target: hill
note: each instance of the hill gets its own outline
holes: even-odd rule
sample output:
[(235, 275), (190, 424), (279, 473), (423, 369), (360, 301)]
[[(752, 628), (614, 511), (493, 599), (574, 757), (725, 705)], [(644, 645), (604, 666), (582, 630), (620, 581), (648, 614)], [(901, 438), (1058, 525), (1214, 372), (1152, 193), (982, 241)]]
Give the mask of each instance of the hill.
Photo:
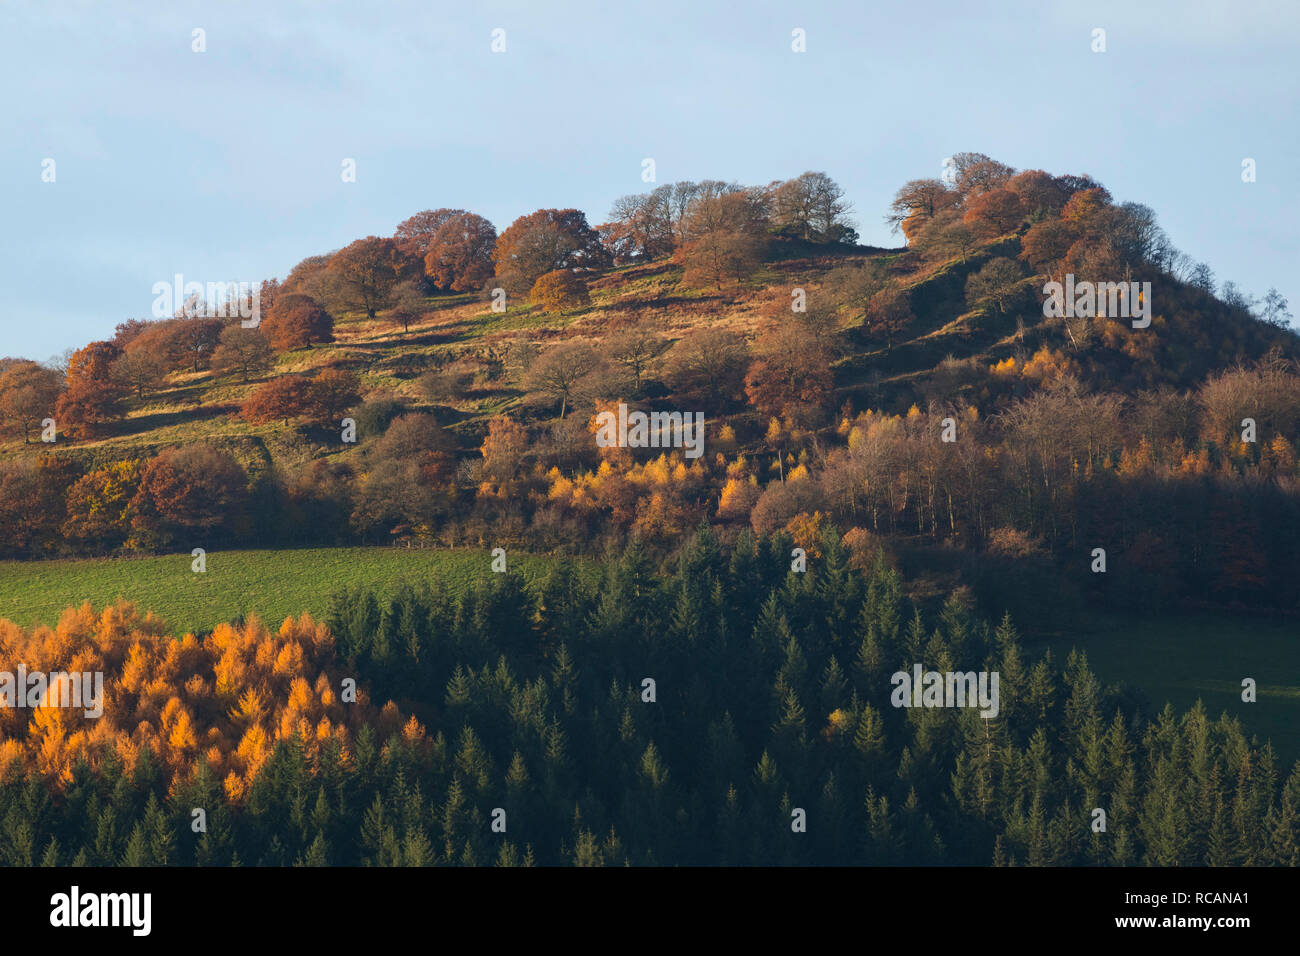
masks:
[[(1085, 602), (1149, 609), (1170, 603), (1297, 607), (1277, 586), (1295, 570), (1300, 389), (1286, 303), (1273, 294), (1259, 305), (1177, 251), (1144, 205), (1118, 202), (1089, 177), (1015, 170), (979, 154), (960, 154), (952, 181), (916, 180), (901, 187), (890, 214), (908, 241), (895, 250), (858, 246), (839, 187), (819, 172), (758, 189), (719, 182), (678, 183), (617, 201), (610, 221), (593, 228), (579, 210), (538, 210), (501, 232), (464, 210), (424, 211), (399, 226), (392, 239), (371, 237), (301, 263), (287, 278), (261, 284), (263, 323), (247, 331), (198, 309), (162, 322), (123, 322), (114, 338), (82, 348), (59, 381), (43, 385), (34, 363), (4, 360), (0, 398), (10, 429), (3, 450), (0, 554), (19, 559), (238, 547), (410, 543), (592, 553), (634, 536), (666, 552), (703, 521), (729, 541), (743, 528), (784, 532), (814, 551), (821, 527), (833, 523), (864, 554), (882, 550), (975, 588), (995, 613), (1011, 608), (1033, 624), (1042, 602), (1016, 597), (1053, 587), (1064, 615)], [(622, 404), (643, 412), (703, 414), (708, 438), (700, 459), (673, 448), (601, 447), (594, 439), (596, 415)], [(1109, 314), (1053, 315), (1045, 291), (1050, 284), (1124, 284)], [(53, 444), (28, 439), (47, 416), (57, 424)], [(1112, 561), (1105, 575), (1094, 568), (1097, 547)]]

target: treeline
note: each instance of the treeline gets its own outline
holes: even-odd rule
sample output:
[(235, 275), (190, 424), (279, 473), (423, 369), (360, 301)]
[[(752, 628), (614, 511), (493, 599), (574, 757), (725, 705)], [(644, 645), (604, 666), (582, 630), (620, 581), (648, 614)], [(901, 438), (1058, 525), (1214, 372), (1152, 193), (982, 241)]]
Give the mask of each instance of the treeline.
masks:
[[(956, 543), (977, 557), (971, 577), (994, 606), (1035, 613), (1015, 597), (1046, 588), (1123, 607), (1156, 608), (1179, 601), (1294, 609), (1296, 596), (1289, 583), (1300, 566), (1300, 374), (1279, 358), (1215, 375), (1194, 392), (1154, 389), (1134, 398), (1083, 389), (1063, 354), (1044, 352), (991, 367), (1000, 388), (1039, 385), (986, 418), (973, 403), (935, 403), (900, 414), (842, 409), (836, 426), (802, 427), (788, 419), (732, 419), (706, 433), (705, 455), (595, 447), (590, 413), (572, 417), (539, 434), (507, 416), (493, 417), (477, 451), (468, 453), (433, 414), (408, 412), (400, 403), (371, 401), (357, 408), (358, 449), (295, 469), (245, 465), (224, 449), (200, 443), (97, 466), (56, 454), (0, 463), (0, 555), (21, 557), (258, 545), (429, 542), (451, 545), (524, 547), (586, 554), (636, 535), (661, 553), (671, 551), (703, 520), (729, 541), (743, 528), (790, 533), (804, 548), (815, 548), (819, 526), (831, 521), (883, 546)], [(1107, 574), (1089, 573), (1097, 548), (1106, 551)]]
[[(1025, 652), (1009, 619), (994, 628), (976, 618), (961, 592), (925, 614), (902, 597), (900, 578), (879, 559), (868, 568), (827, 529), (805, 573), (792, 571), (789, 538), (743, 539), (727, 552), (705, 530), (662, 572), (636, 543), (588, 576), (561, 562), (529, 589), (508, 574), (490, 574), (459, 597), (435, 590), (380, 600), (365, 592), (338, 595), (327, 630), (303, 618), (271, 634), (255, 622), (178, 642), (129, 609), (68, 611), (57, 631), (0, 627), (4, 659), (36, 668), (105, 667), (107, 704), (98, 723), (52, 708), (6, 712), (0, 764), (0, 853), (8, 864), (493, 865), (766, 864), (1295, 865), (1300, 859), (1300, 765), (1289, 773), (1230, 716), (1211, 719), (1202, 708), (1154, 715), (1132, 693), (1100, 685), (1081, 654), (1060, 664)], [(990, 670), (1000, 674), (999, 714), (986, 720), (973, 709), (892, 707), (893, 671), (930, 670)], [(359, 704), (346, 703), (344, 677), (359, 679)], [(206, 810), (206, 833), (193, 831), (194, 808)], [(1097, 808), (1105, 811), (1105, 832), (1093, 829)]]

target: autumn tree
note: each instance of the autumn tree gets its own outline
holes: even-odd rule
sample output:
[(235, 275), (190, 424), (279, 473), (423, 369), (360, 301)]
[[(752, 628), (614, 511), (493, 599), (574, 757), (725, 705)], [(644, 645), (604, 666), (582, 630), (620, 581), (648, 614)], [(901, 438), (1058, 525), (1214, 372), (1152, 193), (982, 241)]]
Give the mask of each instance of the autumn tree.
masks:
[(424, 210), (406, 219), (396, 228), (393, 238), (405, 254), (422, 260), (430, 244), (442, 226), (453, 218), (466, 215), (465, 210), (441, 208), (434, 210)]
[(989, 303), (1002, 313), (1008, 311), (1008, 306), (1016, 300), (1019, 290), (1018, 285), (1023, 276), (1022, 268), (1014, 260), (1004, 257), (996, 257), (991, 259), (979, 270), (968, 277), (966, 285), (966, 298), (968, 306), (972, 308)]
[(763, 239), (766, 212), (761, 198), (754, 191), (740, 190), (697, 199), (690, 208), (686, 226), (687, 242), (679, 249), (679, 256), (684, 266), (683, 281), (689, 285), (712, 286), (721, 292), (724, 281), (731, 280), (738, 284), (759, 266), (765, 246)]
[(349, 299), (366, 311), (368, 318), (373, 319), (378, 311), (387, 306), (394, 286), (402, 279), (410, 276), (410, 263), (396, 240), (371, 236), (353, 242), (330, 257), (329, 270), (339, 281)]
[(831, 395), (834, 381), (830, 370), (831, 354), (806, 328), (794, 325), (783, 325), (763, 337), (755, 345), (756, 357), (751, 364), (745, 378), (745, 394), (751, 404), (765, 415), (784, 418), (800, 424), (810, 424), (819, 419)]
[(771, 205), (771, 224), (780, 231), (809, 241), (822, 242), (855, 242), (857, 238), (850, 216), (852, 205), (844, 199), (844, 191), (836, 182), (824, 173), (811, 171), (780, 184), (773, 193)]
[(1015, 175), (1015, 169), (984, 154), (975, 152), (960, 152), (951, 157), (955, 190), (965, 200), (1002, 187)]
[(22, 431), (25, 443), (29, 442), (32, 429), (38, 427), (45, 418), (54, 417), (56, 403), (63, 385), (63, 376), (57, 372), (31, 361), (20, 360), (7, 368), (0, 376), (0, 416), (8, 425)]
[(610, 336), (606, 343), (605, 350), (611, 361), (626, 372), (632, 379), (634, 394), (640, 396), (645, 377), (654, 360), (664, 348), (664, 338), (650, 322), (642, 320), (634, 323), (629, 327)]
[(588, 225), (585, 215), (577, 209), (542, 209), (518, 219), (499, 236), (493, 252), (496, 275), (505, 288), (521, 293), (532, 288), (533, 284), (546, 273), (562, 270), (603, 268), (611, 263), (609, 253), (601, 243), (599, 234)]
[(585, 281), (571, 270), (562, 269), (540, 275), (530, 290), (529, 299), (545, 312), (554, 312), (578, 308), (590, 302)]
[(1042, 170), (1026, 170), (1013, 176), (1005, 182), (1005, 188), (1019, 197), (1027, 215), (1044, 219), (1056, 218), (1070, 196), (1058, 180)]
[(107, 425), (124, 417), (125, 412), (121, 402), (123, 389), (111, 376), (111, 364), (121, 356), (121, 350), (108, 341), (93, 342), (74, 353), (70, 360), (67, 375), (67, 388), (58, 398), (55, 417), (59, 427), (87, 436), (102, 432)]
[[(48, 554), (60, 541), (59, 529), (64, 515), (64, 491), (75, 477), (67, 474), (68, 460), (62, 456), (42, 455), (34, 459), (27, 457), (11, 460), (0, 460), (0, 554), (10, 557), (30, 559)], [(4, 711), (0, 708), (0, 727)]]
[(92, 471), (83, 476), (70, 488), (66, 498), (66, 517), (62, 526), (62, 534), (69, 540), (97, 547), (115, 548), (125, 543), (131, 532), (131, 502), (138, 491), (143, 468), (142, 463), (135, 459), (127, 459)]
[(110, 374), (114, 381), (128, 389), (135, 392), (138, 399), (143, 399), (146, 391), (151, 391), (157, 388), (164, 380), (168, 370), (165, 361), (157, 354), (142, 348), (128, 348), (125, 352), (110, 364)]
[(431, 237), (425, 248), (423, 261), (425, 273), (438, 288), (454, 292), (476, 291), (482, 289), (493, 274), (494, 266), (493, 254), (498, 240), (496, 229), (487, 219), (473, 213), (461, 212), (448, 218)]
[(663, 185), (648, 193), (621, 196), (613, 205), (608, 222), (598, 227), (603, 243), (609, 251), (615, 264), (654, 259), (673, 252), (675, 244), (673, 221), (672, 199), (675, 187), (671, 185)]
[(1020, 257), (1039, 273), (1051, 274), (1059, 263), (1064, 260), (1070, 248), (1079, 237), (1079, 231), (1073, 224), (1057, 219), (1046, 219), (1034, 224), (1021, 239), (1021, 250)]
[[(332, 311), (345, 297), (338, 274), (329, 268), (331, 256), (327, 255), (308, 256), (296, 265), (280, 285), (274, 298), (277, 302), (280, 297), (291, 294), (303, 295), (313, 299)], [(263, 316), (274, 308), (275, 302), (268, 303), (264, 301), (262, 305)]]
[(230, 527), (246, 500), (247, 480), (243, 468), (229, 455), (207, 444), (193, 444), (165, 450), (145, 465), (141, 475), (139, 487), (131, 503), (133, 529), (151, 542), (165, 546), (184, 534), (199, 544), (209, 535)]
[(169, 372), (183, 370), (190, 360), (184, 349), (184, 344), (179, 333), (178, 323), (184, 320), (174, 318), (144, 323), (143, 327), (135, 329), (123, 338), (127, 343), (119, 347), (131, 352), (139, 351), (153, 356)]
[(118, 347), (125, 350), (135, 338), (150, 328), (152, 324), (149, 320), (135, 318), (116, 324), (114, 337), (111, 341)]
[(253, 423), (266, 423), (281, 420), (287, 425), (294, 419), (306, 413), (310, 407), (308, 396), (309, 380), (302, 375), (291, 374), (277, 376), (259, 387), (243, 402), (240, 408), (240, 416)]
[(212, 356), (212, 366), (220, 371), (237, 372), (243, 382), (247, 383), (250, 377), (271, 367), (274, 361), (274, 352), (262, 328), (245, 328), (240, 325), (230, 325), (222, 330), (219, 344)]
[(280, 296), (268, 315), (261, 322), (258, 327), (275, 350), (284, 351), (302, 347), (310, 348), (313, 343), (327, 343), (333, 341), (333, 317), (314, 299), (301, 293), (291, 293)]
[(484, 475), (499, 483), (506, 483), (516, 477), (520, 469), (521, 460), (528, 450), (529, 444), (527, 430), (520, 424), (507, 416), (497, 415), (488, 421), (488, 431), (481, 447)]
[(178, 352), (190, 366), (192, 372), (198, 372), (219, 344), (220, 336), (225, 324), (222, 320), (200, 316), (188, 316), (173, 320), (170, 326)]
[(319, 424), (338, 423), (344, 412), (356, 405), (360, 398), (360, 380), (356, 373), (343, 368), (326, 368), (308, 382), (305, 394), (305, 414), (314, 422)]
[(864, 330), (874, 338), (885, 340), (887, 348), (892, 349), (893, 340), (908, 328), (916, 320), (911, 308), (909, 293), (895, 285), (887, 285), (875, 294), (868, 304), (864, 322)]
[(981, 193), (968, 201), (963, 221), (980, 235), (986, 237), (1001, 236), (1013, 230), (1024, 220), (1026, 213), (1024, 205), (1017, 194), (1006, 188), (996, 188)]
[(187, 369), (197, 372), (209, 358), (218, 344), (221, 331), (225, 323), (220, 319), (184, 315), (148, 324), (129, 336), (127, 351), (148, 353), (161, 362), (167, 372)]
[(367, 469), (356, 490), (352, 524), (363, 533), (386, 531), (390, 534), (404, 533), (424, 537), (431, 535), (433, 522), (448, 504), (450, 490), (447, 486), (454, 466), (454, 445), (444, 429), (428, 414), (412, 413), (395, 418), (384, 434), (366, 453)]
[(524, 386), (534, 399), (560, 405), (559, 418), (563, 419), (582, 382), (602, 365), (602, 358), (592, 345), (584, 343), (564, 343), (549, 348), (532, 362), (524, 378)]
[(674, 344), (664, 357), (663, 376), (676, 395), (712, 411), (719, 411), (741, 396), (750, 358), (745, 339), (737, 333), (718, 328), (702, 328), (691, 332)]
[(1100, 186), (1076, 192), (1068, 200), (1061, 213), (1062, 220), (1073, 225), (1083, 238), (1093, 238), (1099, 236), (1105, 228), (1108, 221), (1108, 211), (1111, 207), (1109, 192)]
[(960, 195), (938, 178), (910, 180), (896, 192), (885, 222), (895, 231), (901, 230), (910, 241), (918, 230), (941, 211), (960, 203)]

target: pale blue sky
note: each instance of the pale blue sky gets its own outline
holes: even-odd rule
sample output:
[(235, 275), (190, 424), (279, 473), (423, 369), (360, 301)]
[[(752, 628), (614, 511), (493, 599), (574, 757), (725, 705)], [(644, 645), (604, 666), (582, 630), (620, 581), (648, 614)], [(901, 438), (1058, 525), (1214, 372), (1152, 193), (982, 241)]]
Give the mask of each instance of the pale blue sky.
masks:
[[(655, 158), (658, 183), (708, 177), (760, 184), (815, 168), (836, 177), (854, 202), (864, 243), (896, 244), (881, 220), (896, 188), (908, 179), (940, 174), (942, 159), (960, 150), (982, 151), (1017, 167), (1092, 174), (1121, 199), (1148, 203), (1178, 246), (1254, 295), (1276, 285), (1300, 313), (1298, 159), (1300, 4), (1292, 2), (918, 2), (689, 0), (483, 3), (327, 2), (0, 2), (0, 354), (39, 358), (110, 335), (117, 321), (150, 315), (153, 284), (180, 272), (190, 281), (248, 280), (284, 275), (298, 261), (369, 234), (388, 235), (404, 217), (427, 207), (463, 207), (504, 226), (535, 208), (575, 206), (598, 224), (620, 194), (643, 191), (641, 160)], [(1258, 161), (1258, 182), (1240, 182), (1242, 158)], [(1107, 30), (1107, 53), (1091, 53), (1091, 30)], [(506, 30), (507, 53), (490, 52), (491, 30)], [(357, 183), (339, 180), (344, 157), (357, 161)], [(191, 30), (205, 28), (207, 52), (191, 53)], [(791, 52), (791, 30), (806, 30), (807, 53)], [(56, 160), (56, 183), (41, 183), (42, 159)]]

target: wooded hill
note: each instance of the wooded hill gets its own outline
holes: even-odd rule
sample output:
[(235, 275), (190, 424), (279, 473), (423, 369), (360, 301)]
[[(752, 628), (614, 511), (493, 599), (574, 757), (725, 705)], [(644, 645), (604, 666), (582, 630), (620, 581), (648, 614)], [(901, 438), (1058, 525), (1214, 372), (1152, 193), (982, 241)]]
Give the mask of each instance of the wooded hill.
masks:
[[(10, 557), (155, 551), (196, 546), (408, 542), (590, 552), (632, 537), (669, 551), (703, 521), (729, 541), (742, 528), (786, 531), (814, 550), (820, 527), (833, 521), (859, 550), (934, 555), (937, 544), (972, 557), (960, 572), (1009, 598), (1052, 555), (1066, 594), (1150, 606), (1176, 600), (1291, 607), (1296, 538), (1300, 381), (1286, 301), (1273, 292), (1257, 303), (1175, 249), (1146, 206), (1117, 202), (1090, 177), (1015, 170), (978, 153), (958, 155), (949, 181), (915, 180), (901, 187), (888, 214), (907, 243), (896, 250), (860, 247), (842, 190), (821, 172), (754, 188), (726, 182), (678, 183), (617, 200), (607, 221), (593, 227), (579, 210), (539, 210), (500, 232), (475, 213), (443, 208), (413, 215), (388, 238), (368, 236), (261, 285), (259, 328), (195, 313), (162, 321), (132, 320), (71, 356), (66, 371), (4, 359), (0, 403), (9, 431), (0, 470), (0, 552)], [(640, 409), (705, 413), (705, 455), (596, 446), (591, 419), (623, 402)], [(1128, 317), (1044, 317), (1044, 285), (1068, 275), (1078, 282), (1150, 282), (1150, 326), (1136, 329)], [(1103, 577), (1087, 571), (1096, 547), (1128, 571)], [(57, 423), (54, 445), (38, 441), (44, 419)]]

